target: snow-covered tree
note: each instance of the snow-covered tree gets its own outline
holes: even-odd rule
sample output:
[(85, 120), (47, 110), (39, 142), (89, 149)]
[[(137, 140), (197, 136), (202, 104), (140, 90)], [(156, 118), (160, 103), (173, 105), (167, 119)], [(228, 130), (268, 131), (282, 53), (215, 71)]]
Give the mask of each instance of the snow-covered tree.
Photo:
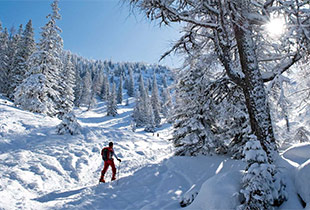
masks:
[[(51, 4), (53, 13), (47, 16), (48, 20), (47, 24), (42, 29), (41, 36), (42, 36), (38, 45), (38, 50), (32, 54), (28, 61), (30, 68), (23, 83), (19, 85), (14, 95), (15, 100), (15, 104), (30, 111), (34, 110), (48, 115), (53, 116), (57, 113), (58, 104), (60, 103), (59, 81), (60, 81), (59, 71), (64, 67), (61, 58), (63, 47), (63, 41), (59, 34), (61, 30), (56, 24), (56, 20), (60, 19), (58, 4), (58, 0), (56, 0)], [(35, 90), (32, 94), (30, 90)], [(38, 107), (42, 107), (39, 110)], [(34, 103), (31, 102), (33, 99)]]
[(161, 109), (159, 96), (157, 82), (156, 76), (154, 71), (153, 80), (152, 91), (151, 100), (151, 104), (153, 109), (154, 117), (154, 121), (157, 127), (159, 126), (161, 121), (160, 112)]
[(8, 55), (8, 49), (9, 37), (8, 32), (6, 27), (3, 31), (1, 21), (0, 23), (0, 91), (1, 93), (5, 93), (7, 92), (8, 82), (7, 84), (8, 78), (8, 64), (9, 60)]
[[(8, 56), (9, 60), (8, 65), (8, 79), (7, 83), (8, 85), (6, 94), (10, 99), (11, 97), (12, 100), (14, 91), (17, 85), (15, 78), (15, 75), (18, 74), (19, 70), (19, 60), (20, 55), (19, 53), (21, 50), (21, 43), (23, 27), (21, 24), (18, 31), (16, 34), (11, 34), (11, 39), (9, 40), (8, 49)], [(14, 31), (13, 28), (12, 31)]]
[(152, 112), (152, 107), (149, 100), (149, 97), (146, 90), (145, 91), (144, 81), (142, 77), (142, 74), (140, 74), (139, 83), (139, 90), (137, 95), (136, 93), (136, 100), (135, 107), (133, 113), (133, 118), (135, 122), (137, 127), (139, 127), (147, 125), (151, 119), (150, 116), (150, 114), (154, 114)]
[(76, 67), (75, 72), (75, 76), (76, 80), (75, 78), (74, 93), (74, 97), (75, 99), (74, 104), (78, 107), (79, 107), (81, 103), (81, 99), (83, 90), (83, 83), (82, 79), (80, 75), (80, 72)]
[(60, 73), (61, 83), (60, 81), (59, 86), (61, 86), (60, 91), (60, 99), (61, 103), (59, 105), (58, 109), (58, 113), (60, 117), (64, 115), (65, 113), (69, 113), (73, 109), (74, 105), (74, 99), (75, 101), (74, 94), (74, 89), (76, 77), (75, 76), (75, 70), (73, 65), (71, 61), (71, 57), (70, 53), (66, 53), (68, 54), (64, 56), (63, 68), (64, 67)]
[(92, 73), (89, 71), (88, 70), (82, 79), (83, 81), (82, 92), (80, 100), (80, 105), (83, 105), (88, 107), (88, 109), (90, 109), (94, 106), (95, 102), (95, 95), (93, 91), (92, 90), (93, 85), (92, 80)]
[(120, 75), (119, 86), (118, 85), (117, 98), (117, 102), (118, 104), (122, 104), (123, 98), (123, 94), (122, 96), (123, 92), (123, 79), (122, 75)]
[[(179, 72), (179, 79), (176, 88), (176, 101), (172, 116), (174, 130), (173, 133), (173, 142), (176, 149), (176, 155), (185, 155), (189, 156), (214, 153), (221, 143), (215, 140), (214, 134), (211, 132), (211, 128), (208, 117), (209, 112), (204, 113), (205, 109), (209, 108), (208, 103), (206, 105), (205, 89), (208, 88), (206, 75), (200, 70), (200, 66), (196, 67), (191, 67), (192, 70), (188, 71), (185, 69)], [(204, 71), (207, 72), (208, 68)]]
[(128, 74), (129, 74), (127, 91), (128, 96), (133, 97), (135, 95), (135, 91), (133, 90), (135, 90), (134, 85), (135, 85), (134, 80), (133, 72), (131, 68), (129, 68), (128, 71), (129, 71)]
[(108, 92), (108, 85), (109, 85), (107, 76), (104, 74), (103, 73), (102, 84), (101, 89), (100, 96), (103, 100), (107, 100)]
[(171, 94), (169, 88), (163, 88), (162, 97), (162, 105), (161, 103), (162, 111), (163, 115), (167, 118), (169, 118), (170, 114), (170, 110), (171, 110), (173, 106)]
[(72, 135), (76, 135), (81, 134), (81, 126), (78, 122), (74, 113), (70, 112), (68, 113), (66, 113), (62, 118), (62, 122), (56, 127), (57, 131), (58, 134), (63, 135), (68, 133)]
[(93, 82), (93, 90), (95, 93), (95, 94), (99, 95), (101, 94), (104, 80), (104, 75), (103, 71), (100, 70), (102, 69), (96, 69), (95, 72)]
[(246, 170), (242, 179), (243, 186), (241, 190), (241, 194), (245, 197), (243, 203), (238, 209), (271, 209), (273, 205), (278, 205), (287, 199), (287, 195), (284, 190), (285, 190), (285, 186), (283, 183), (279, 183), (275, 182), (274, 176), (276, 172), (275, 167), (273, 164), (268, 163), (268, 159), (266, 153), (262, 148), (260, 143), (254, 135), (250, 135), (250, 140), (245, 144), (244, 153), (245, 160), (248, 164)]
[(45, 85), (49, 83), (45, 75), (41, 73), (36, 73), (38, 74), (32, 74), (25, 79), (21, 85), (19, 85), (16, 91), (14, 96), (15, 100), (15, 104), (25, 110), (27, 110), (33, 112), (47, 114), (51, 116), (53, 116), (56, 112), (54, 103), (47, 93), (51, 93), (51, 89), (47, 86)]
[(107, 103), (108, 103), (107, 108), (107, 116), (111, 116), (115, 117), (118, 113), (117, 114), (117, 109), (116, 92), (116, 85), (113, 81), (112, 90), (109, 95)]
[(154, 133), (156, 129), (156, 124), (153, 110), (150, 106), (147, 113), (147, 122), (144, 130), (147, 132), (151, 132)]
[(10, 85), (11, 90), (10, 97), (13, 97), (16, 87), (18, 87), (22, 82), (25, 77), (26, 74), (29, 70), (28, 62), (27, 62), (30, 56), (35, 52), (36, 48), (36, 44), (34, 38), (34, 33), (31, 20), (29, 20), (22, 34), (21, 39), (19, 43), (15, 58), (16, 60), (16, 65), (12, 70), (12, 75), (13, 81)]

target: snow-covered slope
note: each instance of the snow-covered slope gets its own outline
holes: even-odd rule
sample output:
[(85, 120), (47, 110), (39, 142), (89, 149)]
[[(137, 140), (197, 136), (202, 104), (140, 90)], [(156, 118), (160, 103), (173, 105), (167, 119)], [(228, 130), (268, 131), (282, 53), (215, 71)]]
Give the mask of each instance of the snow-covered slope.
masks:
[[(74, 136), (68, 135), (57, 135), (55, 127), (61, 122), (57, 119), (27, 112), (14, 107), (10, 101), (0, 98), (0, 134), (1, 138), (0, 145), (0, 197), (5, 199), (0, 199), (0, 208), (11, 209), (21, 208), (23, 209), (40, 207), (43, 203), (45, 207), (52, 206), (58, 202), (56, 197), (50, 197), (51, 202), (41, 202), (40, 196), (61, 191), (70, 191), (74, 189), (80, 189), (97, 184), (103, 164), (100, 155), (101, 148), (114, 140), (116, 153), (122, 160), (120, 178), (131, 175), (137, 170), (149, 164), (156, 164), (173, 154), (172, 147), (166, 139), (169, 134), (165, 124), (159, 132), (159, 137), (140, 131), (132, 132), (130, 128), (130, 116), (132, 107), (121, 106), (117, 118), (106, 117), (106, 111), (103, 102), (99, 103), (97, 109), (87, 112), (81, 109), (75, 111), (83, 128), (81, 135)], [(63, 199), (60, 203), (66, 203)]]
[[(0, 97), (0, 205), (0, 209), (181, 209), (179, 202), (182, 197), (191, 198), (193, 194), (199, 194), (188, 209), (208, 209), (229, 208), (234, 209), (238, 204), (237, 193), (240, 188), (240, 183), (244, 162), (236, 161), (224, 156), (178, 157), (173, 157), (173, 147), (168, 140), (170, 136), (170, 125), (164, 124), (155, 135), (139, 130), (132, 132), (130, 125), (132, 109), (132, 100), (129, 106), (119, 106), (119, 114), (116, 118), (106, 116), (105, 104), (99, 101), (97, 108), (90, 111), (83, 109), (76, 109), (75, 112), (82, 127), (81, 135), (56, 135), (55, 126), (61, 122), (57, 119), (48, 117), (38, 114), (29, 113), (14, 107), (12, 103)], [(304, 144), (285, 151), (278, 161), (287, 179), (289, 199), (280, 209), (302, 209), (301, 204), (297, 196), (295, 184), (296, 172), (300, 164), (307, 159), (309, 144)], [(121, 169), (117, 181), (98, 185), (98, 181), (103, 164), (100, 154), (101, 148), (111, 141), (115, 143), (115, 150), (122, 162), (115, 165)], [(105, 180), (110, 180), (111, 174), (110, 168)], [(307, 180), (304, 176), (302, 180)]]

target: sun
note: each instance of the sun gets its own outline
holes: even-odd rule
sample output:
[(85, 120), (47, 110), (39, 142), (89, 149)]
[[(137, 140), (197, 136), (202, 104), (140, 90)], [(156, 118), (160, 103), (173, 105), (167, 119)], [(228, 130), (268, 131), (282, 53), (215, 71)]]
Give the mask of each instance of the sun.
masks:
[(286, 26), (285, 27), (285, 22), (284, 18), (273, 18), (265, 25), (265, 29), (269, 36), (273, 38), (278, 38), (285, 32)]

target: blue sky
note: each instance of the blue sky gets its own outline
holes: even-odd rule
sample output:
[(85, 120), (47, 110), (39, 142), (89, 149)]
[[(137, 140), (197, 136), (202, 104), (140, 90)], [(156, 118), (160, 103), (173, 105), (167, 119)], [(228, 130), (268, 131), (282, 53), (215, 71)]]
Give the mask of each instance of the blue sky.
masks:
[[(64, 41), (64, 48), (87, 58), (117, 61), (140, 61), (148, 63), (157, 63), (161, 55), (172, 46), (172, 41), (176, 41), (180, 34), (179, 33), (176, 26), (172, 27), (163, 26), (160, 28), (157, 23), (149, 21), (137, 11), (133, 14), (127, 5), (118, 0), (60, 0), (59, 6), (61, 10), (62, 19), (57, 23), (63, 31), (61, 35)], [(13, 26), (16, 28), (21, 24), (25, 25), (29, 19), (32, 19), (37, 41), (39, 40), (41, 28), (46, 22), (46, 17), (51, 11), (50, 5), (52, 1), (48, 0), (0, 0), (0, 20), (3, 26), (9, 28)], [(176, 56), (171, 56), (159, 63), (175, 67), (182, 65), (180, 59)]]

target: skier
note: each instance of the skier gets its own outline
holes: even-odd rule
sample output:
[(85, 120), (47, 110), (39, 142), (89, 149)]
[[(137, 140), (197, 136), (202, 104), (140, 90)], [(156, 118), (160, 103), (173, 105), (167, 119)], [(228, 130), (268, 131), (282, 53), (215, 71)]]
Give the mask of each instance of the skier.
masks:
[(104, 161), (104, 167), (102, 171), (101, 172), (101, 176), (99, 182), (101, 182), (105, 183), (104, 177), (106, 172), (107, 171), (109, 166), (113, 167), (112, 168), (112, 176), (111, 181), (115, 180), (116, 179), (115, 174), (116, 176), (116, 168), (114, 162), (113, 155), (120, 163), (121, 161), (122, 160), (118, 158), (114, 152), (113, 147), (113, 142), (110, 142), (109, 145), (109, 147), (106, 147), (102, 149), (101, 154)]

